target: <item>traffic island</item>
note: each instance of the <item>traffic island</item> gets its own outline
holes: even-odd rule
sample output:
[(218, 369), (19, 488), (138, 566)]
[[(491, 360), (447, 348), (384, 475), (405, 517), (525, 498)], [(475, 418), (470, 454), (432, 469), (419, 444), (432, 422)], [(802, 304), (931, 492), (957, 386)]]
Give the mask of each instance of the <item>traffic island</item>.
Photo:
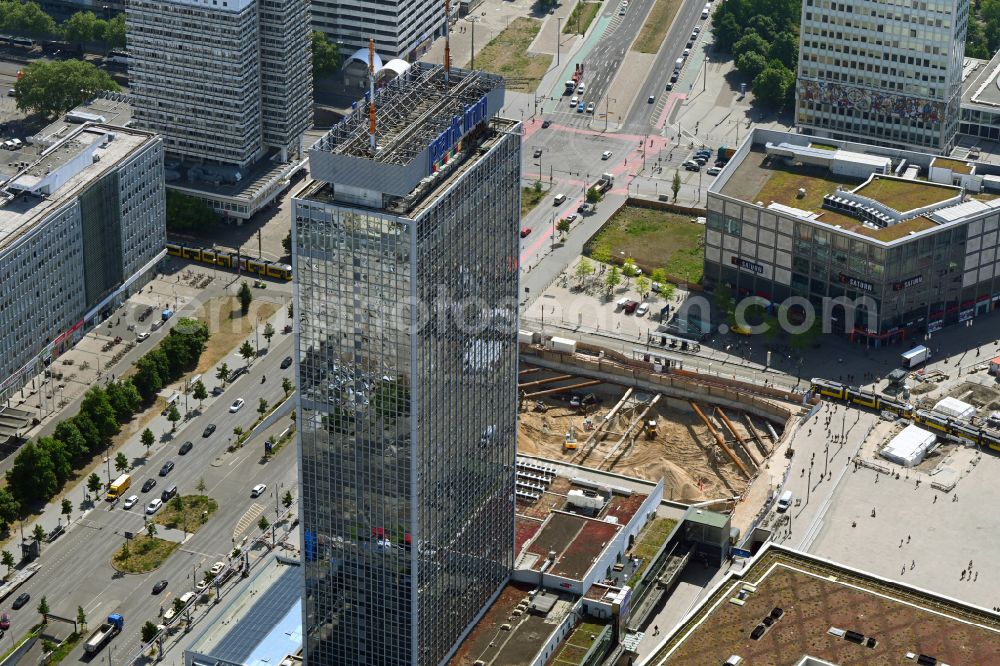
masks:
[(216, 501), (205, 495), (189, 495), (187, 496), (177, 496), (168, 501), (154, 517), (153, 522), (171, 529), (178, 529), (190, 534), (197, 532), (207, 521), (210, 516), (219, 508)]
[(118, 572), (137, 574), (147, 573), (155, 570), (160, 567), (173, 552), (180, 546), (179, 542), (170, 541), (147, 535), (138, 536), (126, 542), (112, 557), (112, 565)]

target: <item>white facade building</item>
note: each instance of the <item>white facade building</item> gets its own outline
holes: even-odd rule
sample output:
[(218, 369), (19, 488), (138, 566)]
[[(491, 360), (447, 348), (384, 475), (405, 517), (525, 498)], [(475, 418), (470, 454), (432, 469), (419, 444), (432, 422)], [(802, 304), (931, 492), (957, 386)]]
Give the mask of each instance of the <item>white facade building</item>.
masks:
[[(330, 41), (339, 45), (342, 54), (346, 56), (360, 48), (367, 48), (370, 38), (375, 40), (377, 50), (385, 58), (400, 58), (411, 61), (424, 52), (436, 35), (443, 34), (445, 20), (443, 0), (314, 0), (311, 5), (313, 28), (327, 35)], [(458, 7), (456, 2), (452, 15), (458, 17)]]
[(236, 182), (271, 150), (283, 162), (301, 151), (301, 138), (311, 121), (311, 81), (308, 7), (305, 0), (133, 0), (126, 11), (130, 78), (135, 126), (162, 134), (167, 153), (179, 161), (176, 168), (197, 164), (203, 168), (188, 176), (190, 180)]
[(906, 3), (889, 0), (803, 0), (796, 102), (796, 127), (804, 134), (906, 149), (945, 152), (953, 146), (960, 117), (963, 57), (969, 10), (969, 0), (932, 0)]
[(0, 190), (0, 300), (0, 401), (5, 400), (41, 371), (45, 364), (79, 339), (88, 328), (106, 316), (130, 294), (144, 284), (165, 249), (165, 200), (162, 139), (148, 132), (103, 125), (83, 125), (53, 145), (34, 145), (2, 155), (0, 172), (12, 174)]

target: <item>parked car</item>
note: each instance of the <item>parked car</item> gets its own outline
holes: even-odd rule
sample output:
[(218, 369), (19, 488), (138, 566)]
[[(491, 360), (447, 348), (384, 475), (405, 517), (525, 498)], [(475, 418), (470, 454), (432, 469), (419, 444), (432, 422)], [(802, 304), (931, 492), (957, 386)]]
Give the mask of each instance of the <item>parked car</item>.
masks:
[(163, 503), (161, 499), (155, 498), (148, 503), (145, 512), (149, 515), (156, 513), (161, 507)]
[(541, 127), (544, 129), (549, 127), (551, 125), (551, 121), (547, 119), (548, 120), (544, 120)]
[(280, 365), (280, 369), (286, 369), (291, 366), (293, 362), (293, 358), (290, 356), (286, 356), (282, 361)]
[(579, 103), (579, 97), (577, 96), (573, 96), (570, 101), (571, 106), (576, 107)]
[(655, 102), (655, 95), (650, 95), (647, 100), (648, 101), (646, 102), (651, 104)]
[(136, 339), (137, 342), (141, 342), (144, 341), (149, 338), (149, 333), (145, 331), (144, 331), (137, 334)]
[(239, 411), (245, 404), (245, 400), (242, 398), (237, 398), (232, 404), (229, 409), (230, 413), (235, 413)]
[(712, 166), (714, 167), (709, 168), (706, 173), (709, 175), (713, 176), (717, 175), (721, 172), (721, 168), (716, 166)]
[(685, 47), (689, 49), (693, 47), (695, 39), (693, 36), (687, 43)]
[(25, 592), (17, 596), (12, 605), (12, 608), (15, 610), (20, 609), (28, 603), (30, 599), (30, 594)]
[(690, 54), (690, 50), (691, 49), (687, 48), (682, 52), (682, 57), (686, 59)]
[(179, 448), (179, 454), (184, 455), (191, 451), (193, 447), (193, 442), (189, 441), (185, 441)]
[(544, 151), (540, 148), (535, 148), (533, 152), (533, 156), (534, 158), (538, 158), (542, 156), (543, 152)]
[(7, 613), (3, 613), (0, 617), (0, 629), (5, 630), (9, 629), (11, 623), (9, 615)]
[(639, 302), (632, 300), (628, 300), (625, 304), (623, 310), (627, 314), (633, 314), (639, 306)]
[(210, 569), (209, 573), (214, 576), (219, 574), (225, 567), (225, 563), (221, 561), (216, 561)]
[(262, 483), (254, 486), (251, 491), (251, 497), (256, 498), (263, 494), (266, 490), (267, 485)]
[(164, 579), (159, 581), (153, 586), (152, 591), (153, 594), (156, 595), (163, 591), (168, 585), (168, 581)]
[(586, 112), (593, 114), (595, 110), (595, 106), (592, 102), (587, 105)]
[(212, 395), (216, 397), (220, 395), (224, 392), (224, 388), (221, 386), (216, 386), (211, 390)]
[(685, 165), (685, 169), (689, 171), (698, 172), (700, 171), (701, 167), (697, 164), (687, 164), (689, 165)]
[(532, 230), (531, 228), (527, 227), (526, 227), (521, 230), (520, 235), (521, 239), (525, 238), (531, 234)]
[(139, 499), (137, 495), (134, 495), (127, 497), (122, 507), (126, 510), (131, 509), (137, 503)]
[(203, 430), (203, 437), (207, 438), (212, 435), (215, 431), (217, 427), (215, 424), (210, 424)]
[(670, 83), (676, 83), (678, 79), (679, 75), (679, 72), (675, 71), (674, 71), (671, 76), (669, 80)]
[(152, 490), (157, 484), (156, 480), (153, 478), (148, 478), (144, 483), (141, 489), (144, 493)]
[(667, 91), (671, 91), (673, 87), (674, 84), (670, 82), (668, 82), (665, 87), (666, 92)]
[(650, 308), (650, 304), (645, 302), (640, 304), (636, 310), (635, 313), (636, 316), (639, 317), (645, 316), (648, 312)]
[(161, 467), (159, 471), (159, 476), (164, 477), (168, 475), (175, 465), (173, 461), (167, 460)]
[(577, 109), (576, 109), (578, 113), (582, 113), (584, 112), (586, 108), (586, 104), (584, 102), (580, 102), (577, 107)]
[(570, 223), (572, 223), (577, 220), (578, 216), (576, 213), (570, 213), (564, 218), (563, 219)]

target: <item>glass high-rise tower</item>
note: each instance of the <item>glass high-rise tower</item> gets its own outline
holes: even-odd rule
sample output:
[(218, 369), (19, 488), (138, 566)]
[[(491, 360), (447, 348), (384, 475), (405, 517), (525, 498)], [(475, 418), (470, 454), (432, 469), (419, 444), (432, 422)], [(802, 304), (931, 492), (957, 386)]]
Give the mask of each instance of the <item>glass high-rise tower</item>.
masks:
[(301, 450), (301, 516), (305, 573), (305, 658), (308, 666), (438, 664), (445, 660), (506, 581), (513, 566), (520, 179), (520, 124), (495, 116), (503, 104), (503, 79), (489, 74), (453, 69), (419, 63), (377, 92), (374, 150), (367, 102), (315, 144), (310, 154), (312, 181), (293, 199), (294, 242)]

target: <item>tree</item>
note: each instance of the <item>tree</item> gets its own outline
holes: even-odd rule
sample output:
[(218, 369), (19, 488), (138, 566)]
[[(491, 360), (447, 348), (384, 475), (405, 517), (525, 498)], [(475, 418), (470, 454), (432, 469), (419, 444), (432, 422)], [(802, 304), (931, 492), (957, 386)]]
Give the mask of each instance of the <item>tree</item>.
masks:
[(241, 426), (236, 426), (233, 428), (233, 432), (237, 439), (238, 440), (242, 435), (244, 431), (243, 427)]
[(141, 442), (146, 448), (146, 454), (148, 457), (149, 450), (155, 441), (155, 437), (151, 429), (147, 427), (143, 431), (141, 435)]
[(30, 1), (25, 3), (15, 2), (3, 2), (0, 6), (0, 21), (2, 21), (4, 31), (39, 37), (45, 37), (53, 35), (58, 31), (54, 19), (43, 11), (37, 3)]
[(98, 474), (95, 472), (90, 475), (87, 480), (87, 486), (88, 490), (92, 493), (96, 493), (102, 488), (103, 484)]
[(87, 617), (82, 605), (78, 606), (76, 619), (78, 624), (82, 628), (86, 626), (86, 621)]
[(44, 116), (53, 117), (62, 114), (105, 91), (120, 92), (120, 87), (107, 73), (86, 61), (74, 59), (55, 61), (34, 61), (23, 69), (23, 76), (14, 83), (16, 106), (21, 111), (38, 113)]
[(126, 47), (126, 33), (125, 16), (124, 12), (120, 12), (111, 19), (104, 23), (104, 31), (102, 37), (107, 49), (122, 48)]
[(736, 42), (732, 48), (733, 57), (738, 59), (740, 55), (750, 52), (755, 52), (766, 57), (769, 49), (769, 43), (754, 31), (749, 30), (740, 38)]
[(754, 51), (748, 51), (737, 56), (735, 63), (738, 70), (747, 80), (751, 81), (762, 71), (766, 68), (767, 62), (764, 56)]
[(14, 556), (8, 551), (4, 550), (0, 556), (0, 564), (6, 566), (8, 575), (9, 575), (16, 562)]
[[(721, 50), (731, 50), (734, 44), (741, 36), (742, 30), (735, 17), (730, 13), (724, 11), (725, 5), (723, 4), (721, 9), (716, 12), (716, 19), (713, 24), (713, 35), (715, 46)], [(722, 14), (721, 20), (717, 17)]]
[(216, 374), (216, 378), (223, 382), (223, 386), (224, 386), (229, 377), (230, 371), (227, 364), (223, 363), (217, 370)]
[(291, 255), (292, 251), (292, 242), (291, 231), (289, 231), (286, 236), (282, 240), (282, 246), (284, 251), (287, 255)]
[(640, 272), (632, 257), (627, 257), (624, 262), (621, 272), (628, 280), (635, 277), (640, 274)]
[(560, 219), (556, 226), (557, 230), (564, 233), (568, 233), (570, 230), (571, 224), (568, 219), (562, 218), (564, 219)]
[(265, 516), (261, 516), (261, 517), (257, 524), (262, 533), (269, 528), (270, 524)]
[(75, 417), (60, 422), (56, 425), (53, 436), (64, 444), (68, 455), (74, 460), (78, 460), (84, 457), (88, 452), (88, 446), (86, 441), (77, 426)]
[(44, 528), (41, 524), (36, 523), (32, 531), (32, 536), (36, 541), (40, 542), (46, 539), (47, 534)]
[(167, 228), (171, 230), (186, 230), (203, 231), (213, 227), (220, 221), (220, 216), (211, 206), (201, 199), (167, 189), (166, 202), (166, 220)]
[(656, 268), (651, 271), (650, 277), (651, 281), (658, 284), (662, 286), (666, 281), (666, 274), (664, 268)]
[(264, 398), (260, 398), (258, 407), (257, 411), (263, 417), (267, 412), (269, 405), (268, 401)]
[(129, 469), (130, 464), (127, 458), (123, 452), (119, 452), (116, 456), (115, 461), (115, 468), (117, 472), (122, 473)]
[(50, 608), (46, 596), (42, 596), (37, 607), (37, 611), (42, 617), (42, 622), (43, 624), (47, 623), (47, 616), (50, 612)]
[(51, 457), (46, 449), (33, 442), (28, 442), (17, 455), (11, 468), (6, 473), (7, 483), (11, 493), (20, 503), (24, 505), (47, 501), (58, 490), (59, 484)]
[(159, 632), (157, 625), (151, 621), (146, 621), (141, 628), (141, 639), (144, 644), (150, 643), (155, 639)]
[(72, 502), (68, 498), (64, 498), (61, 503), (61, 514), (67, 517), (67, 521), (69, 523), (73, 508)]
[(595, 204), (601, 200), (601, 193), (596, 187), (592, 187), (587, 190), (586, 197), (586, 201), (591, 204)]
[(250, 305), (253, 299), (253, 295), (247, 282), (243, 280), (237, 294), (240, 302), (240, 306), (242, 315), (247, 315), (249, 311)]
[(290, 302), (287, 306), (286, 311), (288, 320), (289, 319), (293, 319), (293, 303)]
[(611, 247), (608, 245), (603, 243), (594, 246), (589, 254), (594, 261), (604, 264), (610, 263), (612, 252)]
[(793, 71), (796, 69), (798, 60), (798, 36), (792, 32), (786, 31), (777, 35), (772, 42), (768, 54), (768, 60), (776, 60), (780, 62), (786, 67)]
[(167, 417), (171, 424), (171, 432), (175, 432), (177, 423), (181, 418), (181, 414), (177, 408), (176, 404), (171, 404), (168, 413)]
[(249, 366), (249, 360), (255, 356), (256, 352), (253, 345), (248, 340), (243, 343), (239, 349), (239, 353), (244, 360), (248, 362)]
[(170, 506), (173, 511), (178, 512), (183, 511), (184, 503), (180, 495), (175, 495), (170, 501)]
[(199, 479), (196, 485), (196, 490), (202, 494), (206, 492), (207, 486), (203, 478), (199, 478)]
[(679, 173), (680, 172), (675, 170), (671, 185), (671, 188), (673, 196), (673, 201), (676, 203), (681, 186), (681, 181)]
[(73, 472), (73, 464), (63, 443), (51, 437), (42, 437), (38, 439), (37, 445), (44, 455), (47, 456), (51, 464), (56, 483), (53, 495), (69, 478)]
[(795, 73), (776, 62), (772, 62), (753, 80), (753, 91), (756, 98), (763, 103), (772, 107), (781, 108), (788, 99), (789, 93), (794, 90), (795, 78)]
[(7, 488), (0, 488), (0, 528), (4, 531), (18, 518), (20, 509), (18, 502)]
[(640, 295), (644, 297), (649, 294), (650, 284), (650, 280), (644, 276), (640, 276), (636, 278), (635, 288)]
[(594, 265), (585, 258), (581, 258), (581, 259), (576, 266), (574, 272), (575, 277), (579, 280), (581, 285), (585, 279), (592, 275), (595, 271)]
[(155, 537), (157, 533), (156, 523), (149, 521), (146, 525), (147, 536), (151, 539)]
[(778, 32), (778, 28), (776, 24), (775, 19), (768, 15), (764, 14), (757, 14), (749, 20), (746, 30), (752, 30), (758, 34), (761, 38), (768, 42), (773, 41)]
[(276, 332), (273, 326), (270, 322), (266, 322), (263, 330), (262, 334), (269, 346), (272, 339)]
[(289, 509), (294, 502), (292, 494), (289, 489), (283, 496), (281, 500), (282, 504), (284, 508)]
[(283, 376), (281, 384), (285, 397), (292, 391), (294, 387), (290, 379)]
[(115, 410), (108, 398), (107, 392), (97, 386), (88, 389), (81, 403), (79, 411), (88, 416), (97, 428), (103, 442), (109, 442), (111, 438), (119, 432), (120, 426)]
[(604, 282), (609, 294), (612, 292), (615, 287), (621, 283), (621, 277), (620, 272), (617, 266), (612, 266), (610, 270), (606, 274)]
[(200, 379), (192, 385), (192, 396), (199, 401), (199, 408), (201, 408), (203, 400), (208, 397), (208, 393), (204, 384)]
[(340, 65), (341, 58), (338, 45), (330, 42), (324, 34), (318, 31), (311, 32), (311, 48), (313, 76), (314, 80), (331, 73), (336, 72)]
[(66, 42), (80, 46), (103, 38), (106, 26), (104, 21), (100, 21), (92, 11), (77, 11), (61, 24), (61, 31)]

